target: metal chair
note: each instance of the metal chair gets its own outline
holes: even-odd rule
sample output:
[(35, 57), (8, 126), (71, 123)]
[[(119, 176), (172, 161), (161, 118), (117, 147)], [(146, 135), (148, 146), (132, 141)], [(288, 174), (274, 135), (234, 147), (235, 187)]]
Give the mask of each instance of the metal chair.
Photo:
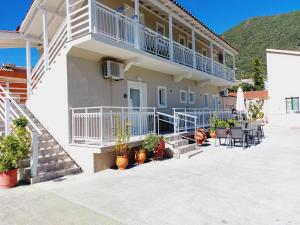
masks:
[(221, 147), (222, 143), (222, 139), (225, 139), (225, 145), (227, 145), (228, 136), (227, 129), (225, 128), (216, 128), (216, 135), (218, 140), (219, 138), (219, 144)]
[(230, 147), (232, 147), (232, 141), (235, 147), (236, 145), (236, 141), (240, 142), (241, 143), (242, 143), (243, 148), (245, 148), (245, 144), (247, 144), (248, 146), (246, 135), (242, 128), (240, 127), (232, 127), (230, 131)]

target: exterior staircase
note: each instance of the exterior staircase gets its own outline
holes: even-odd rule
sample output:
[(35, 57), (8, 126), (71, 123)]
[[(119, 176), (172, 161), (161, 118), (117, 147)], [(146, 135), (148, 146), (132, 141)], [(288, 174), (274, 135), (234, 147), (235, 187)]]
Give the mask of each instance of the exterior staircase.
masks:
[[(20, 162), (20, 166), (21, 176), (24, 181), (32, 184), (51, 180), (65, 176), (80, 173), (81, 171), (80, 167), (71, 158), (51, 135), (25, 106), (26, 105), (20, 105), (22, 109), (30, 119), (34, 122), (37, 127), (41, 130), (42, 134), (38, 136), (38, 155), (37, 176), (31, 177), (31, 159), (25, 159)], [(33, 127), (29, 124), (28, 126), (31, 131), (33, 131)]]
[(196, 143), (190, 143), (190, 141), (193, 142), (191, 139), (187, 138), (188, 137), (184, 134), (172, 134), (170, 135), (166, 135), (164, 136), (166, 143), (166, 148), (169, 150), (168, 153), (171, 157), (180, 158), (183, 156), (184, 157), (191, 157), (191, 153), (193, 155), (200, 151)]

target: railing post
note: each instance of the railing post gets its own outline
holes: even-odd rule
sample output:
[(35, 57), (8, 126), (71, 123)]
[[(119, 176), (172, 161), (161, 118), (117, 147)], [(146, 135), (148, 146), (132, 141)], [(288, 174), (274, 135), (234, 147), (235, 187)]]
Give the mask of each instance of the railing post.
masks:
[(33, 132), (32, 135), (32, 144), (31, 161), (31, 177), (35, 177), (37, 176), (38, 160), (38, 134), (35, 132)]
[(134, 0), (134, 5), (135, 9), (134, 7), (135, 13), (135, 48), (140, 49), (140, 38), (139, 25), (140, 17), (140, 13), (139, 6), (140, 8), (139, 0)]
[(186, 115), (187, 111), (185, 107), (185, 132), (187, 132), (187, 119)]
[(154, 133), (156, 133), (156, 121), (157, 123), (156, 118), (156, 109), (153, 109), (154, 116), (153, 120), (154, 118)]
[(70, 0), (66, 0), (66, 18), (67, 34), (67, 41), (70, 41), (72, 39), (71, 32), (71, 12), (72, 12), (70, 4)]
[(157, 132), (159, 137), (160, 133), (160, 121), (159, 114), (157, 114), (157, 119), (158, 125), (157, 123), (158, 129), (158, 131)]
[(223, 50), (223, 78), (227, 79), (226, 78), (226, 52), (224, 48)]
[(88, 109), (85, 109), (85, 128), (84, 126), (85, 130), (85, 141), (87, 145), (88, 143)]
[(96, 17), (95, 12), (95, 0), (88, 0), (89, 8), (89, 32), (91, 33), (95, 32), (95, 21)]
[(173, 40), (173, 18), (172, 14), (169, 14), (169, 58), (172, 62), (173, 61), (174, 55)]
[(75, 122), (74, 109), (71, 109), (71, 121), (72, 119), (71, 127), (72, 125), (71, 130), (71, 136), (72, 142), (70, 143), (74, 144), (75, 130)]
[(10, 86), (9, 82), (6, 82), (6, 86), (5, 103), (5, 135), (8, 136), (11, 132), (10, 125), (11, 127), (11, 120), (10, 115), (11, 103), (9, 97), (9, 91), (10, 89), (9, 84)]

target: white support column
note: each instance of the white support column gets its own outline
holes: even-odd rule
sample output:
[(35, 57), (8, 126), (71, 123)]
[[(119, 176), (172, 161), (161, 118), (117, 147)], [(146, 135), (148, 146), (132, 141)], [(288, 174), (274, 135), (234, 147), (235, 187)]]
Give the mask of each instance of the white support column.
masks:
[(223, 51), (223, 75), (225, 79), (229, 79), (226, 77), (226, 52), (224, 48)]
[(193, 67), (196, 68), (196, 45), (195, 32), (195, 28), (193, 28), (192, 31), (192, 43), (193, 57)]
[(37, 176), (38, 160), (38, 134), (35, 132), (33, 132), (32, 135), (32, 144), (31, 149), (32, 147), (31, 160), (31, 176), (33, 177)]
[(10, 101), (8, 97), (9, 97), (10, 90), (10, 86), (9, 82), (6, 82), (6, 91), (7, 95), (5, 97), (5, 134), (6, 136), (10, 135), (11, 131), (11, 123), (10, 112), (10, 108), (11, 106)]
[(173, 18), (172, 14), (169, 14), (169, 42), (170, 40), (169, 45), (169, 57), (172, 62), (174, 57), (173, 39)]
[(135, 18), (136, 22), (135, 27), (135, 48), (139, 49), (140, 47), (140, 34), (139, 29), (140, 13), (140, 8), (139, 10), (140, 5), (139, 0), (134, 0), (134, 4)]
[(71, 3), (70, 0), (66, 0), (66, 18), (67, 34), (67, 41), (70, 41), (72, 39), (71, 30), (71, 14), (72, 10), (71, 9), (71, 5), (70, 7)]
[(95, 0), (88, 0), (89, 10), (89, 32), (96, 32), (95, 27), (95, 21), (96, 17), (95, 12)]
[(44, 8), (43, 11), (43, 37), (44, 47), (43, 45), (44, 49), (44, 69), (46, 72), (49, 68), (49, 64), (48, 49), (49, 45), (48, 34), (48, 14), (46, 10)]
[(210, 42), (210, 50), (211, 62), (211, 66), (212, 74), (214, 74), (214, 49), (213, 42)]
[(31, 75), (32, 77), (31, 70), (31, 45), (29, 40), (27, 38), (26, 47), (26, 59), (27, 75), (27, 96), (28, 98), (31, 92)]
[(233, 69), (234, 77), (234, 81), (236, 78), (236, 62), (235, 55), (233, 55)]

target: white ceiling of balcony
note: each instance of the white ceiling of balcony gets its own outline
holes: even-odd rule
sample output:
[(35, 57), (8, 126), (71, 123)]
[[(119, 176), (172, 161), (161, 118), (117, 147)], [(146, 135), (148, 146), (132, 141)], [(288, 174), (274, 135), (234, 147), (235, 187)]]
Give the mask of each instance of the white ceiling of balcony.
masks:
[(51, 40), (56, 30), (63, 20), (65, 15), (66, 8), (65, 4), (65, 0), (45, 1), (47, 0), (35, 0), (32, 5), (25, 18), (21, 26), (19, 31), (33, 38), (43, 40), (43, 8), (48, 12), (48, 25), (49, 39)]

